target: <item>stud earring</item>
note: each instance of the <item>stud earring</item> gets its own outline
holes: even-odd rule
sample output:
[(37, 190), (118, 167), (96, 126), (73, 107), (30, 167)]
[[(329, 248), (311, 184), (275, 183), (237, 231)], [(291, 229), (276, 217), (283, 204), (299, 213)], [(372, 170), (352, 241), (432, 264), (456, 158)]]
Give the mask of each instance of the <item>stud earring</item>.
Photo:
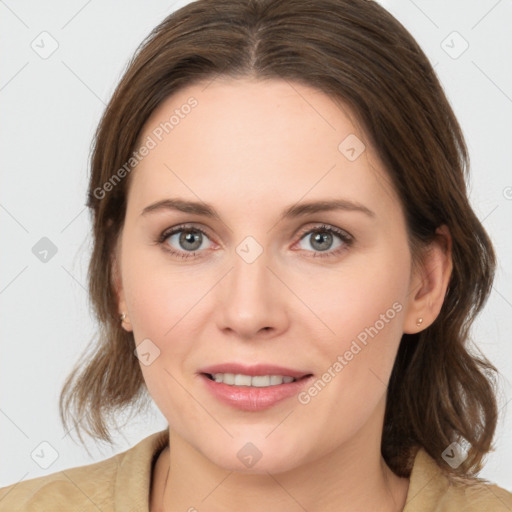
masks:
[(418, 318), (416, 324), (417, 326), (421, 326), (422, 322), (423, 322), (423, 318)]
[(120, 318), (121, 324), (126, 318), (126, 313), (123, 312), (120, 316)]

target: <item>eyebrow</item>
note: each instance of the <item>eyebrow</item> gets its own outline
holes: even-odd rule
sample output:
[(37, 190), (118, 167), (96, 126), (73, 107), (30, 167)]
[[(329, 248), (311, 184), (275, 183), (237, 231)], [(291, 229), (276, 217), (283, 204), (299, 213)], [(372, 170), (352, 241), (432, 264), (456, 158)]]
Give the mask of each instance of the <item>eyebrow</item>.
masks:
[[(296, 218), (310, 214), (322, 212), (339, 210), (360, 212), (372, 218), (376, 216), (374, 212), (362, 204), (343, 199), (335, 199), (333, 200), (324, 200), (307, 202), (295, 204), (285, 208), (281, 215), (281, 220)], [(142, 216), (154, 212), (170, 210), (193, 214), (215, 219), (221, 220), (219, 215), (211, 205), (203, 202), (192, 201), (175, 198), (171, 198), (158, 201), (144, 208), (141, 213)]]

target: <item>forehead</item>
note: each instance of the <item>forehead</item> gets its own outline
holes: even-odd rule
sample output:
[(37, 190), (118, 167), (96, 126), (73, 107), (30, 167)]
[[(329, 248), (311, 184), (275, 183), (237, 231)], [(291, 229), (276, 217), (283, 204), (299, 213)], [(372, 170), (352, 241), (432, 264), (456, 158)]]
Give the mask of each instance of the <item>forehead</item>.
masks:
[(166, 99), (153, 113), (145, 125), (139, 143), (153, 146), (133, 171), (130, 194), (135, 189), (138, 207), (167, 195), (179, 195), (221, 204), (228, 198), (246, 208), (263, 200), (269, 203), (292, 203), (307, 195), (307, 199), (338, 195), (372, 203), (393, 201), (397, 199), (379, 160), (350, 110), (315, 88), (283, 80), (221, 79), (217, 78), (186, 87)]

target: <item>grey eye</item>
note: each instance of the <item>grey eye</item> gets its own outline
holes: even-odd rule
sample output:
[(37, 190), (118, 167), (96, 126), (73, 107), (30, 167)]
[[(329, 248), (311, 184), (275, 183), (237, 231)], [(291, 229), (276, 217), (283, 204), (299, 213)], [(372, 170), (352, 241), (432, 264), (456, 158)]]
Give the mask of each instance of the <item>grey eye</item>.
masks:
[[(314, 250), (319, 251), (326, 251), (331, 249), (335, 249), (342, 245), (341, 238), (340, 236), (328, 231), (324, 229), (318, 229), (310, 232), (303, 237), (300, 242), (301, 244), (306, 240), (310, 239), (310, 245)], [(337, 245), (333, 246), (334, 241), (335, 243), (335, 238), (337, 238), (341, 241)], [(307, 247), (301, 246), (301, 249), (312, 250)]]
[[(208, 238), (201, 231), (194, 229), (181, 229), (170, 235), (167, 239), (168, 243), (176, 249), (186, 251), (195, 251), (200, 249), (202, 245)], [(175, 243), (173, 246), (173, 242)]]

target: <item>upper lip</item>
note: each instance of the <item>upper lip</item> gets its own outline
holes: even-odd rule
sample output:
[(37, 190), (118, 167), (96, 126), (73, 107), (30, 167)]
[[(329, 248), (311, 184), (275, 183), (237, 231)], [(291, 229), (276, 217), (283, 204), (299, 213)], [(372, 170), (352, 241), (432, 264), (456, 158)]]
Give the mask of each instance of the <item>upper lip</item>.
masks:
[(310, 372), (292, 369), (270, 364), (245, 365), (243, 364), (230, 362), (207, 366), (199, 370), (199, 373), (215, 374), (218, 373), (227, 373), (248, 375), (255, 376), (271, 375), (290, 376), (296, 379), (298, 379), (311, 374)]

